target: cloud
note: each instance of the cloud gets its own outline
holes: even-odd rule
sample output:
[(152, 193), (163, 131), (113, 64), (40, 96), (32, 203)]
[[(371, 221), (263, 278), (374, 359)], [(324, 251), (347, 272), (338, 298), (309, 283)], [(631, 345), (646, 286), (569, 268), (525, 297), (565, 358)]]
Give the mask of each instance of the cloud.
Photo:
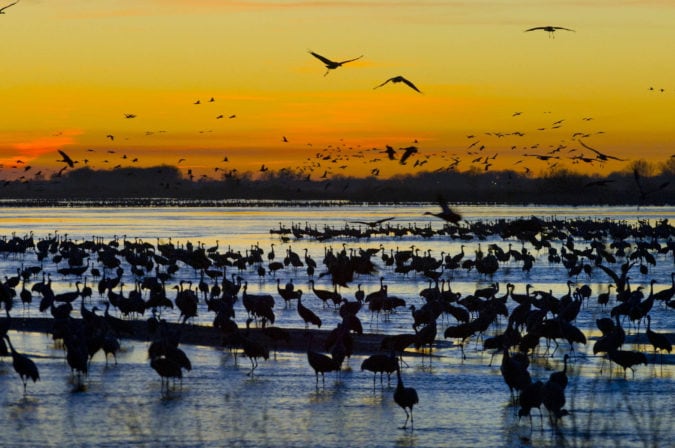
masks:
[[(19, 142), (9, 145), (15, 152), (12, 154), (6, 154), (0, 159), (0, 163), (9, 164), (15, 163), (17, 159), (27, 162), (38, 158), (53, 151), (58, 158), (57, 150), (62, 148), (75, 142), (75, 137), (82, 134), (82, 130), (72, 130), (67, 130), (48, 136), (41, 136)], [(7, 153), (11, 150), (2, 152)]]

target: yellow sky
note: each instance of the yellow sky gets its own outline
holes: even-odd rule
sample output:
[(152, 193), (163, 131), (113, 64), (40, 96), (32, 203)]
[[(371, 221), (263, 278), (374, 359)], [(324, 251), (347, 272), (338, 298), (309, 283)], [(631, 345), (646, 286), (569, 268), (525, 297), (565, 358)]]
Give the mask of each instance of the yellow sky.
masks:
[[(94, 168), (177, 164), (199, 175), (219, 176), (218, 170), (257, 171), (262, 163), (271, 168), (303, 168), (316, 179), (322, 174), (368, 175), (377, 166), (382, 176), (445, 167), (458, 157), (457, 170), (484, 169), (486, 155), (491, 168), (545, 170), (549, 163), (601, 172), (621, 169), (625, 162), (573, 163), (572, 156), (596, 157), (580, 145), (574, 133), (584, 133), (587, 145), (619, 158), (664, 161), (675, 152), (675, 59), (669, 55), (669, 44), (675, 41), (675, 3), (668, 1), (429, 1), (278, 1), (149, 0), (88, 1), (84, 0), (22, 0), (0, 15), (2, 78), (0, 85), (0, 179), (60, 169), (58, 148)], [(414, 145), (419, 148), (406, 165), (382, 159), (385, 144), (398, 148)], [(325, 75), (325, 67), (308, 49), (337, 61), (364, 56)], [(418, 86), (422, 95), (399, 83), (372, 88), (395, 75), (403, 75)], [(552, 39), (545, 31), (523, 32), (540, 25), (564, 26), (577, 32), (557, 31)], [(535, 158), (560, 148), (548, 162)]]

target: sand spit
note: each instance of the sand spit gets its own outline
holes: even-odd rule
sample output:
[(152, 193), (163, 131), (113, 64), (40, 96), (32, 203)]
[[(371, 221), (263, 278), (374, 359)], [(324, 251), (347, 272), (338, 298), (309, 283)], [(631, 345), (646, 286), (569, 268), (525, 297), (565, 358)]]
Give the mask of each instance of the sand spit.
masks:
[[(208, 326), (187, 324), (167, 323), (168, 330), (176, 330), (180, 332), (180, 342), (184, 344), (197, 345), (215, 347), (223, 346), (223, 333), (218, 329)], [(289, 343), (283, 342), (278, 343), (278, 348), (281, 352), (285, 350), (302, 352), (307, 349), (311, 337), (311, 343), (314, 350), (321, 351), (331, 330), (312, 329), (308, 330), (300, 329), (286, 329), (290, 335)], [(21, 318), (13, 317), (10, 326), (12, 330), (27, 332), (52, 333), (54, 318)], [(385, 335), (371, 334), (357, 335), (353, 335), (354, 342), (353, 353), (367, 355), (380, 352), (380, 343)], [(141, 341), (151, 341), (156, 336), (150, 332), (147, 322), (143, 320), (128, 320), (134, 331), (134, 336), (124, 336), (124, 339), (129, 339)], [(250, 328), (248, 336), (263, 341), (268, 340), (261, 328)]]

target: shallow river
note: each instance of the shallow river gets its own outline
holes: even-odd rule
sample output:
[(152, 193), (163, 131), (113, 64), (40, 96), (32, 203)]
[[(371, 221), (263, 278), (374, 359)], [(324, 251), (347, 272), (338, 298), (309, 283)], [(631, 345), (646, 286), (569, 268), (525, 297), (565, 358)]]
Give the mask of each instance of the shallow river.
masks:
[[(575, 321), (590, 341), (577, 347), (568, 369), (570, 383), (566, 391), (568, 416), (555, 428), (542, 406), (543, 424), (534, 409), (533, 430), (527, 417), (519, 420), (499, 368), (501, 357), (482, 350), (482, 342), (472, 337), (465, 347), (467, 359), (462, 360), (460, 349), (442, 335), (444, 327), (457, 323), (450, 317), (441, 318), (432, 360), (410, 353), (402, 370), (403, 381), (417, 390), (420, 402), (414, 409), (414, 429), (400, 429), (406, 414), (392, 401), (396, 380), (373, 387), (373, 374), (359, 370), (364, 355), (352, 356), (339, 376), (330, 373), (318, 388), (305, 354), (281, 350), (276, 357), (261, 362), (253, 377), (247, 376), (250, 361), (220, 348), (182, 345), (194, 367), (168, 395), (160, 393), (160, 380), (147, 359), (147, 342), (123, 341), (116, 365), (96, 354), (82, 389), (76, 389), (62, 349), (54, 345), (50, 335), (9, 332), (15, 348), (33, 358), (40, 371), (40, 382), (29, 383), (26, 395), (9, 358), (0, 358), (0, 419), (3, 423), (1, 446), (312, 446), (333, 447), (356, 446), (674, 446), (675, 392), (673, 356), (664, 356), (663, 368), (646, 340), (623, 348), (647, 352), (652, 363), (635, 367), (635, 374), (615, 368), (609, 374), (607, 362), (592, 353), (593, 338), (599, 335), (594, 319), (610, 315), (597, 304), (597, 294), (607, 291), (609, 276), (597, 269), (589, 276), (582, 274), (570, 280), (591, 286), (592, 294)], [(458, 254), (463, 244), (467, 258), (472, 258), (480, 243), (483, 252), (491, 242), (521, 250), (521, 241), (492, 236), (483, 241), (452, 240), (447, 236), (379, 236), (368, 239), (338, 238), (322, 242), (306, 238), (283, 241), (269, 230), (293, 225), (343, 228), (348, 221), (371, 221), (392, 217), (391, 226), (440, 229), (444, 223), (423, 213), (436, 210), (436, 206), (414, 204), (398, 206), (373, 205), (317, 206), (307, 207), (273, 206), (266, 207), (66, 208), (0, 208), (0, 235), (22, 237), (32, 232), (36, 240), (57, 234), (79, 242), (100, 236), (106, 242), (114, 239), (181, 244), (190, 243), (244, 252), (257, 245), (264, 250), (265, 267), (273, 244), (277, 262), (289, 248), (303, 256), (305, 251), (317, 261), (316, 288), (331, 289), (328, 277), (319, 278), (325, 250), (384, 248), (384, 253), (414, 247), (435, 257)], [(567, 292), (568, 271), (559, 264), (548, 263), (546, 249), (539, 251), (524, 243), (536, 258), (532, 271), (524, 272), (519, 261), (505, 262), (491, 278), (461, 269), (442, 273), (454, 291), (465, 295), (497, 281), (502, 295), (507, 282), (513, 283), (517, 293), (524, 293), (526, 283), (559, 296)], [(675, 218), (674, 208), (578, 208), (461, 206), (460, 211), (468, 222), (535, 216), (540, 217), (613, 219), (631, 223)], [(259, 276), (255, 269), (232, 271), (249, 282), (249, 293), (265, 292), (275, 295), (276, 326), (299, 328), (305, 326), (293, 306), (286, 309), (276, 290), (276, 276), (284, 283), (290, 278), (304, 291), (303, 302), (320, 316), (326, 329), (334, 328), (341, 318), (334, 309), (326, 307), (312, 292), (304, 268), (285, 267), (275, 275)], [(375, 275), (356, 278), (366, 293), (379, 289), (381, 276), (389, 292), (418, 307), (424, 303), (418, 292), (430, 284), (421, 274), (400, 275), (384, 265), (380, 253), (373, 258), (380, 271)], [(674, 266), (673, 254), (664, 254), (642, 275), (635, 266), (630, 277), (632, 287), (643, 286), (647, 296), (653, 278), (655, 291), (669, 287)], [(411, 331), (412, 315), (407, 308), (399, 308), (387, 321), (364, 310), (359, 313), (365, 332), (388, 334)], [(562, 355), (570, 350), (565, 342), (553, 356), (538, 355), (529, 369), (533, 378), (545, 381), (551, 372), (562, 369)], [(20, 266), (39, 265), (35, 253), (0, 255), (0, 277), (13, 277)], [(657, 301), (651, 311), (653, 331), (675, 333), (673, 311)], [(52, 273), (54, 292), (74, 291), (75, 278), (57, 275), (58, 265), (45, 260), (42, 271)], [(12, 318), (39, 317), (36, 297), (26, 310), (17, 298)], [(196, 324), (209, 325), (213, 317), (201, 300)], [(96, 291), (95, 278), (87, 278), (95, 293), (88, 305), (103, 309), (103, 299)], [(179, 277), (197, 284), (200, 274), (184, 266)], [(133, 288), (134, 281), (128, 265), (124, 264), (125, 293)], [(239, 300), (235, 305), (236, 321), (243, 327), (246, 314)], [(344, 298), (354, 300), (355, 285), (339, 289)], [(490, 336), (505, 328), (505, 320), (490, 329)], [(162, 315), (171, 322), (179, 319), (176, 311)], [(638, 330), (625, 324), (629, 337)], [(588, 242), (574, 241), (580, 248)], [(26, 285), (42, 280), (40, 275)]]

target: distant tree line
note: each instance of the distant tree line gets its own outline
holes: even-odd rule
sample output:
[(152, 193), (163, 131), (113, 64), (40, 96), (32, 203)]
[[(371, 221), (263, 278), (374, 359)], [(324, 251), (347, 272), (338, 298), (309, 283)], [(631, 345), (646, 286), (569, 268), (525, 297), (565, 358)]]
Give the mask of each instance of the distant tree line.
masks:
[(305, 174), (285, 170), (256, 173), (229, 173), (218, 179), (185, 177), (177, 167), (161, 166), (146, 168), (121, 168), (114, 170), (93, 170), (86, 167), (69, 171), (49, 179), (25, 181), (5, 181), (0, 188), (0, 199), (78, 199), (120, 199), (159, 198), (219, 200), (224, 199), (317, 200), (340, 200), (374, 202), (434, 202), (439, 194), (452, 203), (539, 204), (579, 205), (599, 204), (616, 205), (675, 205), (675, 161), (664, 165), (657, 175), (647, 164), (636, 162), (628, 171), (611, 173), (605, 176), (580, 174), (565, 170), (558, 170), (535, 177), (512, 171), (427, 172), (414, 175), (401, 175), (390, 178), (334, 176), (328, 179), (312, 180)]

